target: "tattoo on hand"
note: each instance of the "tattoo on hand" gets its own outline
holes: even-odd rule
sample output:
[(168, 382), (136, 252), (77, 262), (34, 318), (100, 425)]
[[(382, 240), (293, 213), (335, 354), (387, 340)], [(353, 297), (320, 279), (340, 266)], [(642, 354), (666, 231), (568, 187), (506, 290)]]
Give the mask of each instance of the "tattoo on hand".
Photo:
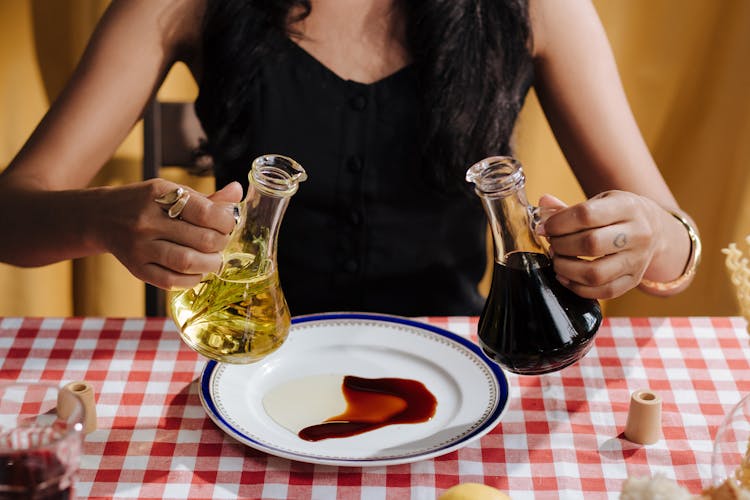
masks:
[(623, 248), (627, 243), (627, 238), (625, 234), (626, 233), (618, 233), (615, 237), (613, 241), (613, 245), (617, 248)]

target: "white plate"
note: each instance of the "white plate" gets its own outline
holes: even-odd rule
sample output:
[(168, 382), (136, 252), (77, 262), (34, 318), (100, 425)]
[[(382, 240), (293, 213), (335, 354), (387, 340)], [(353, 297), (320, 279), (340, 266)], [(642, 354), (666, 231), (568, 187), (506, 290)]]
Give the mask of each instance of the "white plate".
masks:
[[(498, 424), (508, 403), (509, 383), (503, 371), (485, 356), (479, 347), (468, 339), (436, 327), (404, 318), (377, 314), (331, 313), (294, 318), (288, 340), (278, 351), (255, 364), (233, 365), (208, 361), (201, 376), (201, 401), (209, 417), (227, 434), (250, 447), (275, 455), (298, 461), (343, 466), (373, 466), (412, 462), (441, 455), (457, 449), (486, 434)], [(266, 411), (262, 402), (270, 390), (293, 380), (324, 375), (351, 375), (367, 378), (403, 378), (421, 381), (438, 400), (434, 417), (425, 423), (391, 425), (350, 437), (309, 442), (277, 423)]]

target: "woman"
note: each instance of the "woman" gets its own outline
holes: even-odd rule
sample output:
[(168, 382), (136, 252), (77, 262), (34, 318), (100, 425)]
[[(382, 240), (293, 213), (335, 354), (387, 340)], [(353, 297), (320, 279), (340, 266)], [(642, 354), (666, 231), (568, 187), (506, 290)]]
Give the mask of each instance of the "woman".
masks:
[[(540, 229), (551, 243), (558, 280), (582, 297), (613, 298), (637, 286), (652, 294), (675, 294), (688, 285), (696, 262), (697, 240), (650, 156), (629, 109), (603, 29), (592, 6), (586, 1), (467, 1), (325, 0), (264, 2), (183, 0), (175, 1), (115, 1), (103, 17), (72, 80), (28, 142), (0, 178), (0, 210), (15, 215), (0, 222), (6, 241), (0, 250), (0, 261), (31, 266), (110, 251), (138, 278), (164, 288), (189, 287), (220, 267), (220, 253), (233, 226), (231, 203), (242, 199), (241, 185), (252, 157), (271, 152), (291, 155), (307, 169), (309, 177), (291, 203), (280, 233), (279, 260), (282, 283), (293, 314), (335, 309), (368, 310), (401, 314), (478, 314), (483, 301), (475, 287), (484, 270), (484, 219), (479, 205), (462, 180), (464, 168), (485, 156), (510, 153), (510, 135), (529, 86), (533, 82), (556, 136), (589, 200), (571, 207), (548, 195), (540, 204), (557, 209)], [(179, 186), (161, 179), (121, 187), (85, 188), (140, 116), (145, 105), (175, 61), (185, 61), (201, 86), (196, 109), (206, 131), (220, 189), (208, 198), (193, 192), (175, 218), (165, 216), (164, 205), (153, 201), (168, 196)]]

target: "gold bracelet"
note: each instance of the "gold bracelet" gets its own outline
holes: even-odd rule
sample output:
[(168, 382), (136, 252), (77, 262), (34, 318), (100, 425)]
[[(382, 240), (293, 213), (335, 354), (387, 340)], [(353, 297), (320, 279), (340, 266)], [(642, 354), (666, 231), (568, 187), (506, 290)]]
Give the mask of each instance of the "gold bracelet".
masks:
[(646, 279), (641, 279), (641, 284), (648, 288), (660, 291), (669, 291), (679, 287), (692, 278), (695, 273), (701, 257), (702, 245), (697, 232), (687, 218), (675, 212), (669, 211), (669, 213), (683, 224), (687, 231), (690, 239), (691, 245), (689, 258), (685, 268), (680, 276), (674, 280), (667, 282), (659, 282)]

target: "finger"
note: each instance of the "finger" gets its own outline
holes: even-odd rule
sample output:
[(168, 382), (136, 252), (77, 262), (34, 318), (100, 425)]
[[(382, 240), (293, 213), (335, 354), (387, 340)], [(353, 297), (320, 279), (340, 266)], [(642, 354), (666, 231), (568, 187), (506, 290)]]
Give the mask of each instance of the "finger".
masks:
[(194, 225), (213, 230), (223, 234), (228, 234), (235, 228), (234, 208), (234, 204), (226, 202), (216, 202), (211, 200), (204, 195), (194, 191), (190, 191), (191, 195), (180, 214), (181, 219)]
[(597, 286), (588, 286), (583, 284), (568, 280), (562, 277), (557, 277), (564, 286), (583, 298), (598, 299), (610, 299), (618, 297), (635, 287), (633, 277), (627, 276), (621, 276), (605, 284)]
[(553, 267), (561, 282), (574, 282), (584, 286), (593, 287), (601, 287), (622, 277), (630, 277), (634, 287), (636, 283), (635, 273), (637, 268), (633, 265), (633, 257), (630, 252), (622, 252), (592, 260), (563, 257), (557, 257), (553, 259)]
[(550, 194), (545, 194), (540, 197), (538, 205), (539, 207), (548, 208), (566, 208), (569, 206), (558, 198)]
[(211, 201), (218, 202), (223, 202), (236, 203), (242, 201), (243, 192), (241, 184), (235, 181), (228, 184), (208, 197)]
[(197, 274), (186, 274), (178, 273), (153, 263), (144, 266), (141, 273), (138, 277), (144, 281), (154, 286), (167, 290), (185, 289), (193, 287), (202, 281), (203, 275)]
[(197, 226), (186, 220), (170, 220), (168, 224), (159, 228), (159, 230), (155, 235), (154, 240), (160, 241), (185, 247), (201, 253), (215, 253), (220, 252), (225, 248), (229, 241), (230, 235), (215, 230)]
[(548, 236), (558, 236), (615, 224), (626, 221), (631, 212), (629, 202), (615, 199), (617, 194), (613, 192), (607, 192), (580, 203), (564, 209), (560, 209), (549, 217), (545, 224), (545, 231)]
[(574, 257), (598, 257), (624, 251), (632, 248), (640, 241), (639, 232), (630, 224), (617, 224), (578, 232), (561, 236), (547, 236), (555, 255)]
[(538, 219), (533, 224), (534, 231), (539, 235), (544, 236), (548, 236), (545, 227), (545, 223), (550, 216), (560, 210), (567, 207), (565, 203), (552, 195), (546, 194), (539, 199), (539, 208), (537, 212)]
[(149, 246), (146, 256), (147, 262), (151, 264), (156, 264), (166, 269), (180, 274), (193, 275), (201, 275), (217, 271), (221, 268), (222, 260), (221, 256), (218, 252), (206, 253), (198, 251), (191, 247), (180, 245), (170, 241), (156, 240)]

